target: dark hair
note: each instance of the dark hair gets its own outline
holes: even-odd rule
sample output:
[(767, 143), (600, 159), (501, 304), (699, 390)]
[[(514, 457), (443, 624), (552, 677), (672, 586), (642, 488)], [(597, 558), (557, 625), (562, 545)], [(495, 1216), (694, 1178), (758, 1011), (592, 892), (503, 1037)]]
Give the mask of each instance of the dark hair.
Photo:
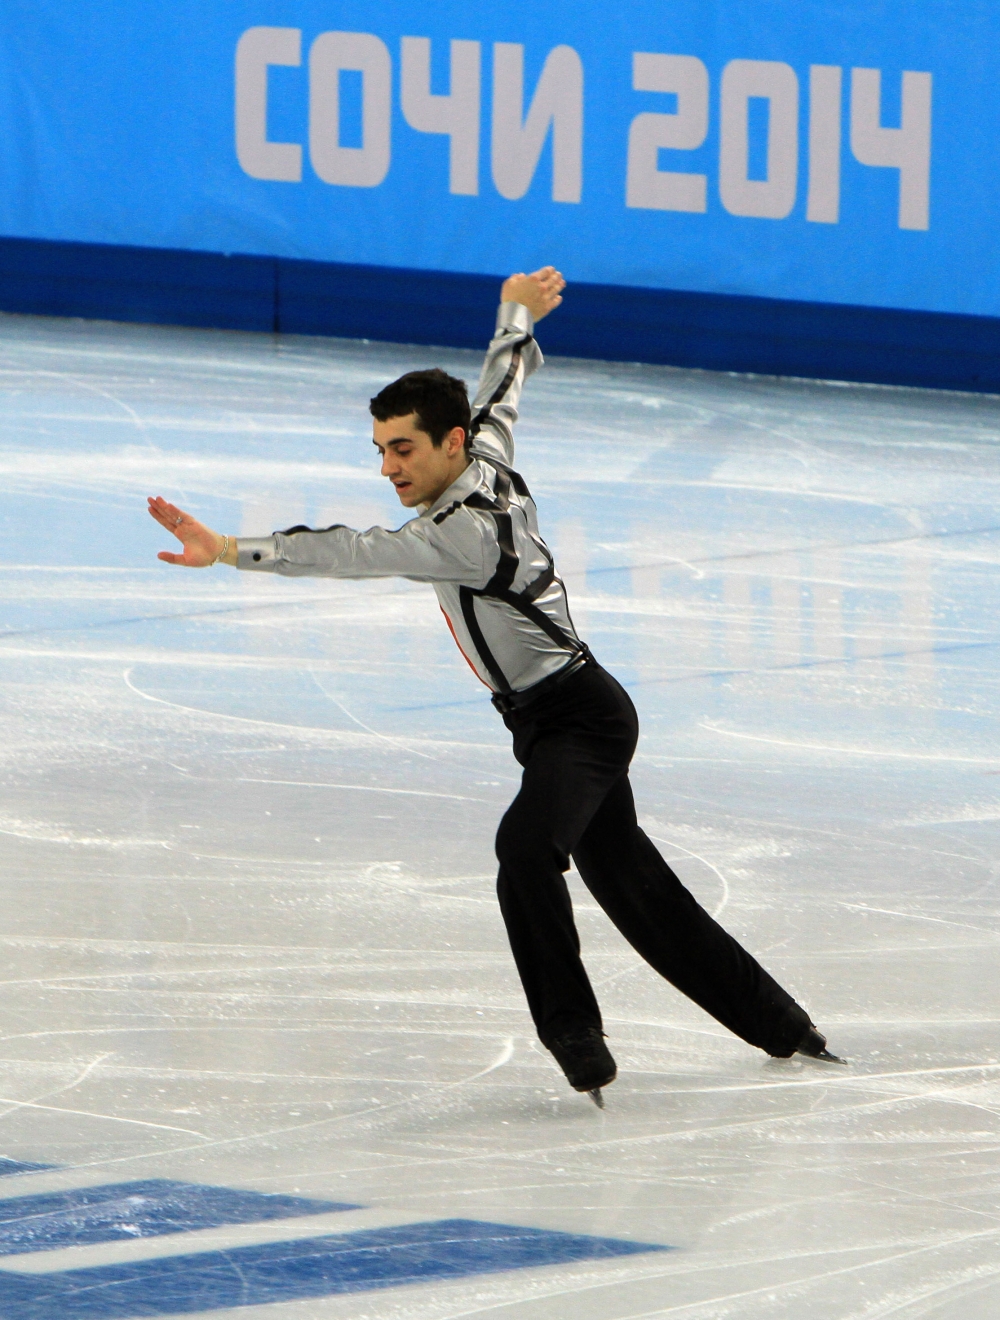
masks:
[(465, 383), (437, 368), (406, 373), (380, 391), (370, 402), (370, 412), (375, 419), (382, 422), (416, 413), (418, 428), (428, 434), (436, 447), (440, 447), (446, 435), (457, 426), (464, 430), (468, 446), (471, 410)]

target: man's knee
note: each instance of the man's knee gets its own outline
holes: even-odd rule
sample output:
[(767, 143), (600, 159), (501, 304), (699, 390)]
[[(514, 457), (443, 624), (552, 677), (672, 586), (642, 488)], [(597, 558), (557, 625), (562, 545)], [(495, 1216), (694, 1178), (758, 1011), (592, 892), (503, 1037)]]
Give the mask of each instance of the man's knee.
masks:
[(519, 824), (515, 812), (511, 808), (501, 820), (495, 838), (495, 853), (502, 870), (517, 870), (524, 857), (524, 852), (522, 844), (524, 833), (523, 823)]
[(568, 869), (569, 859), (558, 847), (545, 829), (540, 829), (521, 814), (512, 809), (501, 819), (494, 846), (501, 871), (513, 877), (536, 871), (540, 868), (548, 870), (554, 866), (559, 872)]

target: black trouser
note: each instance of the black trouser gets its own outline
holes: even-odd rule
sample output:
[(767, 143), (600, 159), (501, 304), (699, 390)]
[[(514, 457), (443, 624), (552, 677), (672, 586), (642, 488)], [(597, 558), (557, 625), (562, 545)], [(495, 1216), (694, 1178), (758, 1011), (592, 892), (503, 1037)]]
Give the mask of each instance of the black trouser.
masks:
[(693, 899), (638, 824), (627, 771), (638, 737), (638, 721), (631, 700), (613, 677), (592, 661), (537, 701), (504, 715), (519, 763), (524, 767), (521, 789), (499, 826), (496, 845), (499, 862), (498, 895), (514, 956), (540, 1038), (545, 1044), (570, 1029), (602, 1025), (601, 1012), (580, 957), (580, 945), (564, 875), (571, 855), (586, 886), (623, 935), (653, 968), (734, 1033), (777, 1058), (791, 1056), (810, 1023), (804, 1009)]

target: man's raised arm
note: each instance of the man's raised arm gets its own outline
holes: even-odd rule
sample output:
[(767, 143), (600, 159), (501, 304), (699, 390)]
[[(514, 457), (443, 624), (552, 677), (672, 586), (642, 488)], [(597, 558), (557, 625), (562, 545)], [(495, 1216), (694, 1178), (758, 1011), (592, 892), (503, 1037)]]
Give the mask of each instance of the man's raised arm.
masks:
[(523, 382), (543, 361), (533, 335), (534, 324), (561, 303), (566, 281), (554, 267), (547, 266), (531, 274), (514, 274), (503, 283), (495, 333), (487, 352), (472, 409), (473, 450), (511, 464), (514, 454), (513, 427), (517, 420), (517, 406)]

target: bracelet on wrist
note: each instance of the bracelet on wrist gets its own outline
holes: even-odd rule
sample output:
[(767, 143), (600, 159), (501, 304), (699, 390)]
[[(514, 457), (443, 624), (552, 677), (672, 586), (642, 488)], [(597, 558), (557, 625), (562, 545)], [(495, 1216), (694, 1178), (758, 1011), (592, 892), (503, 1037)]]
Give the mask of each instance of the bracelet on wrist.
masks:
[(222, 548), (216, 558), (212, 561), (211, 566), (214, 566), (220, 563), (228, 553), (230, 544), (230, 539), (228, 535), (224, 535)]

